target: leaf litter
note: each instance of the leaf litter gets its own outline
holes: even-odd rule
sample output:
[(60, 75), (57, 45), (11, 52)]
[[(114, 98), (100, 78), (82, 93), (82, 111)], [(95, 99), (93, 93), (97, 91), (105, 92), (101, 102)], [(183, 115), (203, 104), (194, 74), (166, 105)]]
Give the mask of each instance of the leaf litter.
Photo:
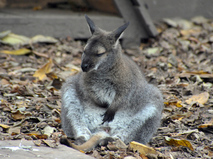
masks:
[[(102, 146), (95, 149), (87, 154), (97, 158), (135, 158), (199, 158), (213, 158), (213, 63), (213, 21), (202, 17), (196, 17), (191, 20), (179, 19), (166, 19), (162, 22), (156, 25), (160, 35), (154, 39), (149, 39), (146, 43), (142, 43), (138, 51), (132, 50), (124, 50), (143, 70), (149, 82), (158, 86), (164, 95), (164, 107), (162, 122), (161, 126), (149, 144), (145, 145), (136, 142), (120, 147), (116, 142), (109, 143), (107, 147)], [(65, 39), (56, 39), (40, 35), (30, 38), (14, 34), (9, 31), (0, 32), (0, 123), (0, 140), (15, 140), (20, 139), (33, 140), (36, 146), (45, 145), (53, 148), (57, 148), (59, 138), (64, 135), (61, 125), (60, 116), (60, 108), (61, 104), (60, 93), (61, 86), (67, 77), (80, 72), (81, 55), (85, 43), (82, 41), (76, 41), (69, 37)]]

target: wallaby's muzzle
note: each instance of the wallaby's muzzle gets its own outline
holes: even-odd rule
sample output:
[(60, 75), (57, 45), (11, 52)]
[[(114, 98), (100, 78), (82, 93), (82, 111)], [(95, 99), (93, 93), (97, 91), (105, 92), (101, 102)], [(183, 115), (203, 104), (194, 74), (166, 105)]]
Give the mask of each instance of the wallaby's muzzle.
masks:
[(83, 72), (87, 72), (92, 69), (93, 65), (94, 65), (92, 61), (91, 60), (90, 56), (89, 56), (84, 53), (83, 52), (82, 57), (81, 68)]
[(90, 65), (86, 63), (82, 63), (81, 66), (83, 72), (88, 72), (90, 70), (91, 66)]

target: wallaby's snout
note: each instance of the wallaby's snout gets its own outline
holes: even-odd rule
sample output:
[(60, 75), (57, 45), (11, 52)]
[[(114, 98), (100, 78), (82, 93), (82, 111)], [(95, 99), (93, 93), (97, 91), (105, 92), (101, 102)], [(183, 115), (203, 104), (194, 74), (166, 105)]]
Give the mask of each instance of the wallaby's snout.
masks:
[(83, 72), (88, 72), (94, 68), (94, 62), (93, 58), (89, 55), (85, 54), (85, 51), (82, 55), (82, 57), (81, 68)]
[(90, 70), (91, 66), (91, 65), (87, 63), (83, 63), (82, 61), (81, 67), (83, 72), (88, 72)]
[(89, 65), (87, 64), (82, 64), (81, 67), (83, 72), (87, 72), (89, 67)]

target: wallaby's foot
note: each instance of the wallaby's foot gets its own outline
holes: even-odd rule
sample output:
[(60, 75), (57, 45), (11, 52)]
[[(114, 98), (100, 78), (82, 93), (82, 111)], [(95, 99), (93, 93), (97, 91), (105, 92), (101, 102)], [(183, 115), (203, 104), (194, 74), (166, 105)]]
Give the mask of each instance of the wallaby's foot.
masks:
[[(96, 134), (91, 137), (88, 141), (84, 142), (83, 141), (84, 139), (84, 137), (80, 137), (75, 140), (75, 143), (71, 142), (73, 141), (67, 138), (68, 137), (63, 137), (60, 139), (60, 143), (73, 148), (77, 150), (81, 150), (86, 152), (90, 151), (96, 147), (96, 146), (101, 145), (107, 145), (109, 141), (110, 142), (114, 141), (114, 138), (110, 137), (108, 137), (108, 133), (104, 132), (100, 132)], [(82, 144), (79, 143), (82, 142), (84, 143), (80, 143)]]
[(71, 147), (71, 143), (72, 143), (71, 139), (66, 138), (68, 137), (62, 136), (60, 139), (60, 143), (67, 146)]
[(85, 138), (83, 136), (79, 137), (76, 139), (75, 139), (74, 143), (73, 140), (67, 137), (64, 136), (60, 138), (60, 143), (67, 146), (72, 147), (73, 144), (77, 145), (81, 145), (86, 142)]

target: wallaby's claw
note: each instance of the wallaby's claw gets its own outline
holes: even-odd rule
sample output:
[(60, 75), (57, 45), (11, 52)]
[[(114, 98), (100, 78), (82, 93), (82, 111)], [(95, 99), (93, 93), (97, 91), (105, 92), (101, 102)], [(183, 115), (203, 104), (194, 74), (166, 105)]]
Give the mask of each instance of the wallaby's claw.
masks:
[(104, 116), (102, 124), (106, 123), (104, 122), (109, 122), (113, 120), (114, 119), (115, 111), (109, 110), (109, 109), (102, 115)]

